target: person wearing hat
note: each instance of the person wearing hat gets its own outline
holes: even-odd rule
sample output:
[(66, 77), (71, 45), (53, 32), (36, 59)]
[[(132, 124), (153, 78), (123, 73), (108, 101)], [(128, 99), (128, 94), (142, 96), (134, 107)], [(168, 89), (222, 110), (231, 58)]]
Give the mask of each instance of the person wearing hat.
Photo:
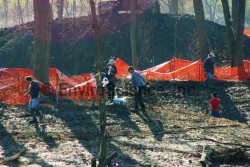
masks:
[(145, 109), (145, 105), (143, 101), (142, 95), (145, 89), (145, 81), (143, 77), (137, 72), (134, 71), (134, 67), (132, 66), (131, 66), (128, 68), (128, 72), (132, 74), (131, 78), (132, 82), (133, 85), (135, 89), (134, 100), (135, 104), (135, 108), (133, 110), (134, 112), (138, 112), (139, 106), (140, 105), (142, 111), (146, 111)]
[(111, 104), (115, 95), (116, 78), (117, 69), (115, 65), (115, 61), (112, 57), (111, 59), (109, 59), (108, 63), (107, 63), (105, 75), (108, 80), (108, 84), (106, 85), (108, 98), (108, 99)]
[(212, 59), (213, 53), (212, 53), (208, 54), (208, 55), (205, 61), (204, 62), (203, 67), (207, 78), (204, 82), (204, 84), (203, 82), (204, 86), (207, 86), (212, 87), (211, 83), (214, 79), (214, 64)]

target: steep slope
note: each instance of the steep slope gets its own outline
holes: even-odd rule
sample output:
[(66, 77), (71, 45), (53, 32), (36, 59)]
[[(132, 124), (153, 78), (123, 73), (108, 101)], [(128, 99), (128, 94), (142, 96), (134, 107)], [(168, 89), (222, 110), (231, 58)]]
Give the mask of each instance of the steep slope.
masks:
[[(174, 41), (177, 40), (176, 46), (179, 53), (176, 57), (193, 60), (197, 60), (200, 56), (198, 51), (196, 27), (194, 16), (186, 15), (177, 16), (168, 14), (159, 14), (148, 11), (138, 17), (137, 32), (137, 47), (138, 51), (140, 68), (144, 69), (163, 62), (170, 59), (175, 53)], [(66, 74), (72, 74), (93, 71), (94, 55), (92, 39), (91, 25), (88, 17), (81, 17), (77, 18), (68, 18), (61, 21), (57, 20), (53, 20), (52, 25), (51, 58), (51, 67), (56, 67)], [(33, 38), (34, 24), (31, 22), (24, 25), (17, 26), (9, 29), (4, 29), (0, 30), (0, 66), (5, 67), (11, 67), (32, 68), (31, 62), (33, 53)], [(131, 57), (129, 33), (129, 15), (125, 14), (116, 15), (112, 14), (100, 20), (101, 30), (101, 35), (103, 43), (103, 62), (111, 56), (119, 57), (131, 64)], [(226, 58), (225, 27), (209, 21), (207, 21), (209, 32), (209, 37), (210, 49), (216, 53), (217, 57), (217, 61), (216, 65), (226, 65), (228, 59)], [(247, 58), (250, 54), (250, 50), (248, 46), (250, 45), (250, 38), (244, 37), (244, 57)]]

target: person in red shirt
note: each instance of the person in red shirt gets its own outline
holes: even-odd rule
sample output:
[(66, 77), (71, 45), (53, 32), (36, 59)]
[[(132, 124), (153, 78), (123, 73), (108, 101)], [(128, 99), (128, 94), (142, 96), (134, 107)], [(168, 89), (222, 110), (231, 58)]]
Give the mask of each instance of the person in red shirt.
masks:
[(218, 117), (219, 119), (220, 115), (220, 99), (218, 97), (217, 93), (213, 93), (213, 97), (209, 102), (209, 110), (211, 111), (211, 115), (215, 117)]

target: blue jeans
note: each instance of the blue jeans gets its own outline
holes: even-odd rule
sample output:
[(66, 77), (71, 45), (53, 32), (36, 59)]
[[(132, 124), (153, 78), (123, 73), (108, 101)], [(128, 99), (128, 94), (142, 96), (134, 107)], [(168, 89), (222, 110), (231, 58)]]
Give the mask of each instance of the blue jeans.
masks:
[(34, 99), (30, 99), (29, 106), (30, 111), (31, 110), (34, 109), (38, 109), (39, 99), (37, 98), (32, 98)]
[(214, 79), (214, 75), (213, 74), (209, 72), (205, 72), (208, 79), (213, 80)]
[(39, 99), (37, 98), (32, 98), (31, 100), (30, 98), (29, 107), (30, 111), (33, 118), (33, 120), (37, 121), (36, 120), (36, 115), (39, 115), (39, 119), (42, 120), (43, 116), (42, 112), (38, 110)]
[(220, 114), (219, 111), (213, 110), (211, 111), (211, 115), (215, 117), (220, 118)]

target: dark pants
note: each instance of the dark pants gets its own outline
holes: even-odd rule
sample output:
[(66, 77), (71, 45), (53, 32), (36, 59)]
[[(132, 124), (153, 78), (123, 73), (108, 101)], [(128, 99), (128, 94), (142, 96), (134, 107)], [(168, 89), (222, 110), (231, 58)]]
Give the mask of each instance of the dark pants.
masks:
[(108, 83), (107, 86), (107, 91), (108, 99), (111, 103), (112, 102), (115, 95), (115, 84), (113, 83)]
[(142, 97), (145, 90), (145, 87), (143, 86), (141, 87), (139, 87), (139, 92), (137, 93), (135, 93), (134, 97), (135, 105), (135, 109), (138, 110), (139, 108), (139, 104), (141, 108), (143, 110), (145, 110), (145, 106), (143, 100), (143, 98)]
[(212, 110), (211, 113), (212, 116), (219, 118), (221, 117), (219, 111)]

